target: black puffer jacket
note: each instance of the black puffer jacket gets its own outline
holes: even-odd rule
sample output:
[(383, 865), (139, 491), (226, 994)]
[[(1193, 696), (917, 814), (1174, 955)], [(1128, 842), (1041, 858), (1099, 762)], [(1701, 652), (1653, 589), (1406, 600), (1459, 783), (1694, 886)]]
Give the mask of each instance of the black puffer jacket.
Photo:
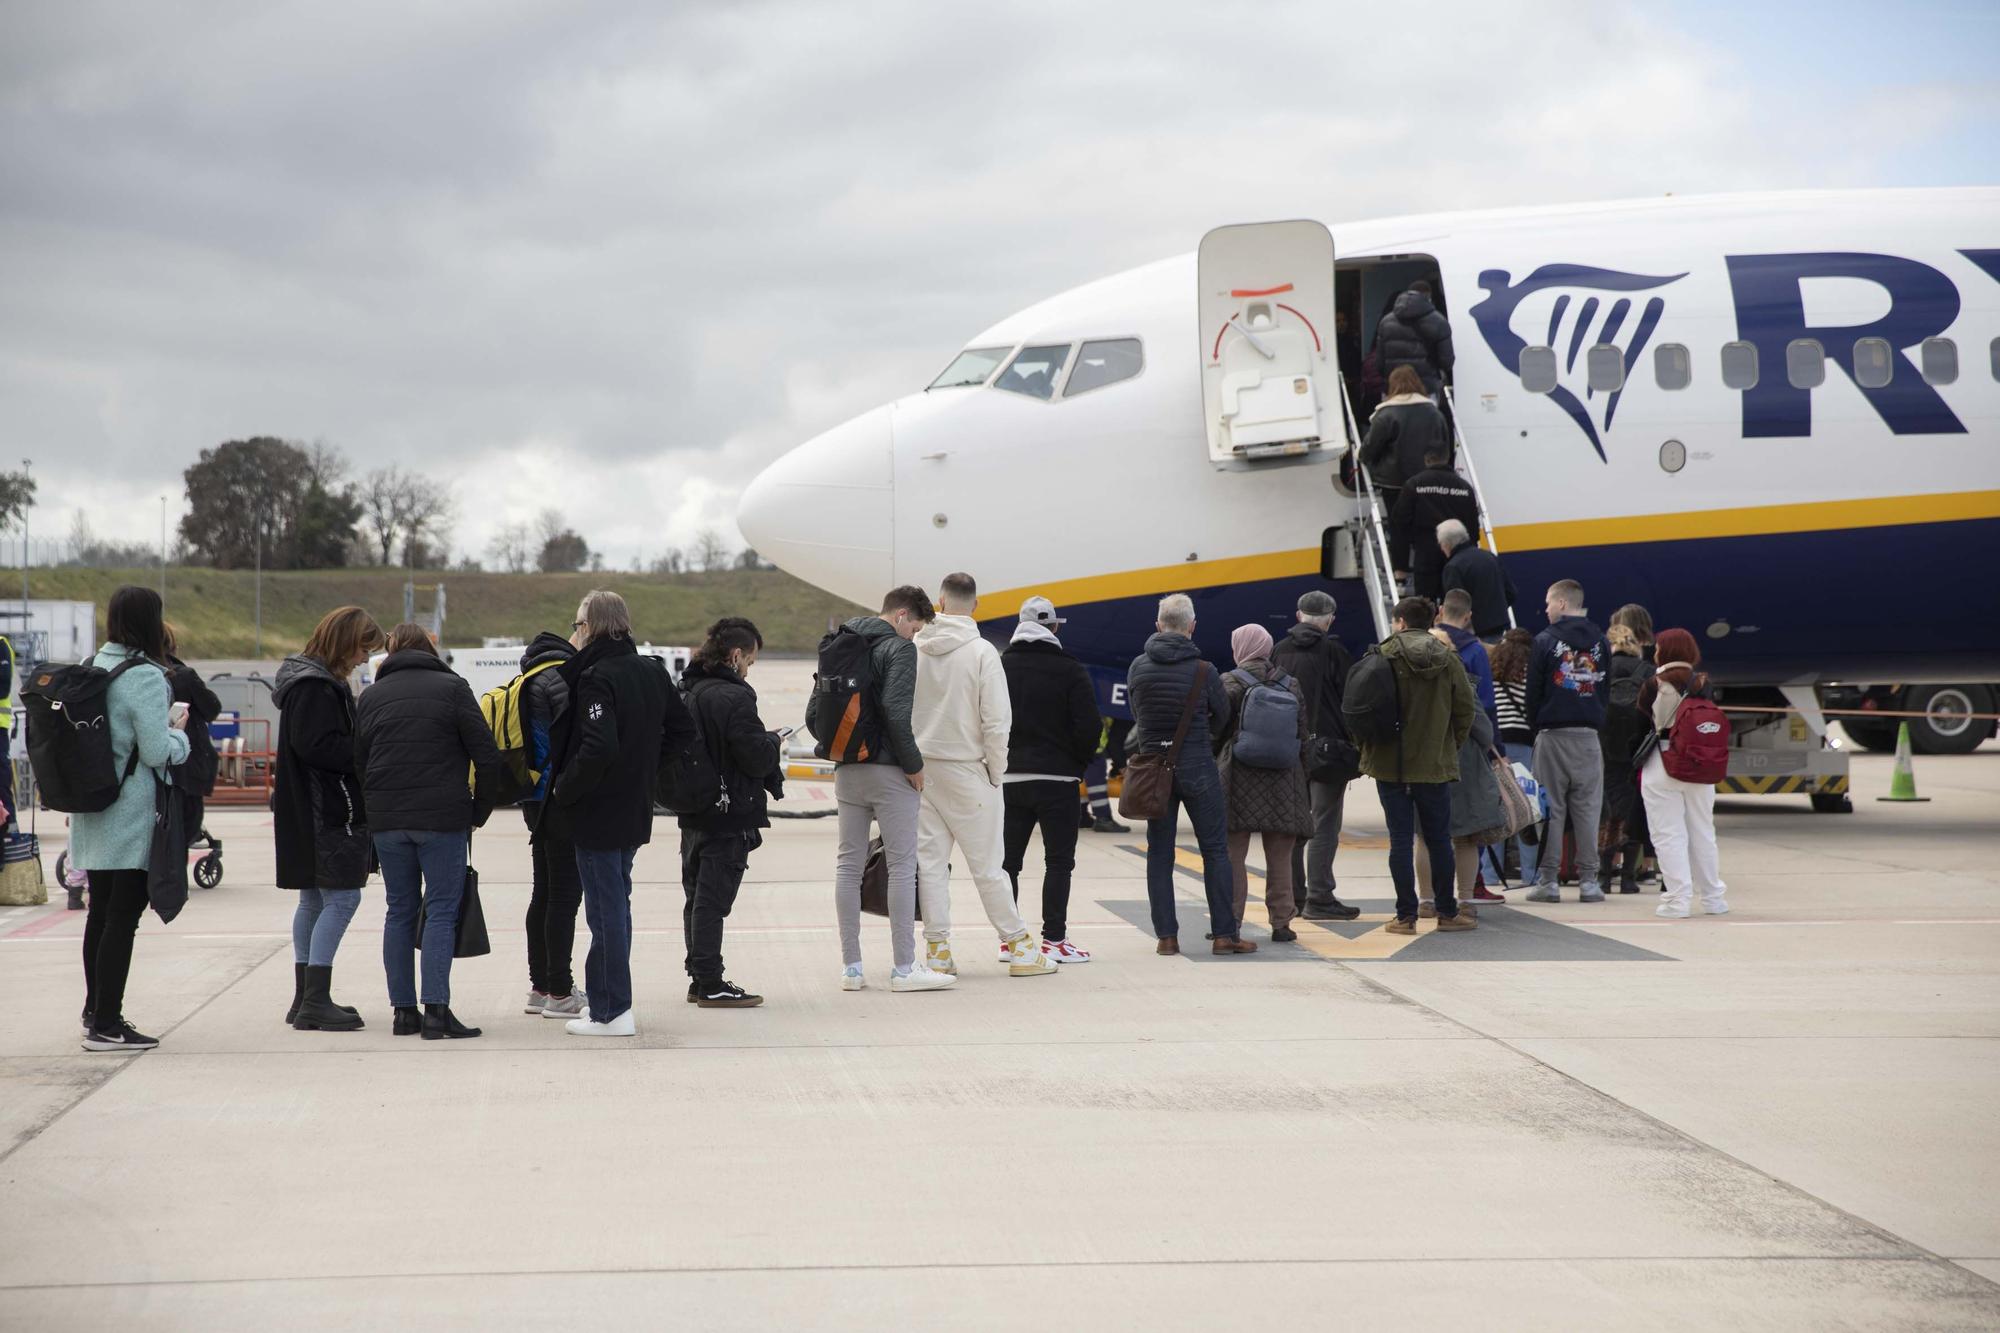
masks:
[(169, 656), (167, 662), (172, 701), (189, 704), (189, 714), (185, 730), (189, 744), (189, 757), (184, 763), (170, 770), (170, 779), (177, 788), (197, 797), (205, 797), (212, 793), (218, 772), (218, 759), (209, 726), (221, 713), (220, 701), (195, 670), (176, 657)]
[(571, 690), (572, 706), (559, 732), (555, 783), (546, 817), (555, 819), (554, 833), (587, 850), (622, 850), (645, 845), (651, 838), (656, 777), (662, 757), (694, 737), (695, 727), (660, 658), (640, 654), (630, 638), (596, 638), (560, 668)]
[(1311, 624), (1298, 623), (1277, 643), (1272, 657), (1278, 667), (1298, 680), (1304, 705), (1304, 718), (1310, 736), (1346, 736), (1339, 709), (1352, 659), (1341, 642)]
[(1401, 293), (1378, 325), (1375, 347), (1384, 381), (1399, 365), (1410, 365), (1418, 372), (1427, 393), (1438, 393), (1443, 373), (1452, 367), (1454, 359), (1450, 325), (1427, 296), (1412, 290)]
[(272, 697), (280, 712), (274, 785), (271, 799), (276, 857), (275, 882), (282, 889), (359, 889), (366, 884), (374, 858), (360, 780), (355, 776), (354, 705), (349, 686), (318, 659), (299, 654), (286, 658), (276, 674)]
[[(1128, 696), (1135, 721), (1130, 749), (1168, 750), (1172, 742), (1201, 657), (1199, 649), (1187, 635), (1164, 631), (1155, 633), (1128, 670)], [(1229, 696), (1213, 663), (1207, 666), (1205, 689), (1197, 701), (1182, 750), (1181, 761), (1212, 761), (1214, 730), (1229, 718)]]
[(703, 744), (721, 777), (728, 799), (727, 808), (678, 817), (680, 828), (708, 833), (732, 833), (768, 827), (767, 795), (782, 798), (783, 758), (780, 739), (760, 721), (755, 690), (737, 673), (726, 666), (709, 666), (698, 659), (689, 663), (681, 678), (690, 711), (698, 722)]
[(468, 683), (432, 652), (410, 648), (387, 656), (358, 704), (354, 762), (369, 796), (370, 828), (375, 832), (404, 830), (450, 832), (482, 825), (490, 808), (475, 801), (471, 781), (475, 770), (482, 785), (490, 788), (502, 761)]
[(549, 631), (539, 632), (523, 652), (519, 669), (524, 673), (545, 664), (549, 667), (529, 678), (522, 691), (523, 720), (530, 741), (531, 761), (540, 766), (541, 778), (534, 792), (521, 802), (521, 811), (532, 836), (538, 832), (549, 789), (553, 785), (558, 727), (568, 713), (569, 684), (557, 668), (575, 655), (576, 650), (566, 638)]
[(1453, 450), (1443, 412), (1428, 399), (1417, 395), (1404, 395), (1386, 400), (1374, 410), (1361, 451), (1362, 462), (1377, 487), (1396, 489), (1426, 469), (1425, 457), (1435, 452), (1451, 459)]
[(1087, 669), (1055, 641), (1023, 640), (1012, 643), (1001, 655), (1013, 715), (1008, 747), (1008, 772), (1080, 779), (1097, 751), (1103, 728)]
[[(1639, 806), (1633, 759), (1640, 744), (1652, 730), (1650, 715), (1636, 703), (1646, 695), (1645, 684), (1655, 676), (1654, 665), (1640, 657), (1612, 654), (1605, 678), (1605, 720), (1599, 736), (1605, 765), (1604, 812), (1607, 816), (1631, 819)], [(1613, 702), (1614, 696), (1626, 694), (1625, 682), (1629, 681), (1633, 703), (1622, 706)]]

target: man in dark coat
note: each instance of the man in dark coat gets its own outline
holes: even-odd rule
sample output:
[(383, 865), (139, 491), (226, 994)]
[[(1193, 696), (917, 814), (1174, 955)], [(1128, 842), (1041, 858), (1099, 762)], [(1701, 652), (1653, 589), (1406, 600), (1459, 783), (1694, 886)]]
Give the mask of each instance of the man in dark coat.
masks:
[(551, 800), (574, 843), (592, 941), (585, 963), (589, 1015), (568, 1021), (567, 1031), (578, 1036), (636, 1036), (630, 968), (632, 868), (638, 848), (651, 840), (656, 775), (663, 758), (695, 737), (695, 727), (660, 658), (639, 655), (624, 598), (600, 589), (585, 596), (575, 620), (579, 653), (561, 667), (573, 700)]
[(1212, 952), (1221, 956), (1255, 952), (1255, 942), (1241, 940), (1234, 912), (1234, 877), (1228, 851), (1227, 803), (1212, 745), (1213, 732), (1228, 723), (1231, 704), (1220, 673), (1203, 659), (1193, 640), (1195, 616), (1191, 598), (1176, 593), (1161, 600), (1155, 632), (1128, 670), (1127, 689), (1135, 721), (1135, 744), (1140, 751), (1167, 753), (1192, 698), (1191, 717), (1173, 770), (1172, 793), (1165, 816), (1147, 822), (1147, 886), (1158, 954), (1178, 954), (1178, 919), (1174, 898), (1179, 806), (1187, 807), (1203, 863), (1203, 878), (1211, 924)]
[(724, 923), (738, 895), (750, 853), (761, 846), (761, 829), (768, 827), (767, 796), (782, 797), (783, 759), (781, 736), (765, 727), (758, 714), (756, 693), (746, 678), (762, 647), (761, 635), (749, 620), (731, 616), (712, 626), (695, 657), (682, 674), (682, 682), (705, 749), (718, 774), (721, 795), (714, 809), (680, 816), (684, 910), (685, 968), (690, 978), (688, 1000), (702, 1007), (756, 1007), (763, 999), (725, 979), (722, 946)]
[[(1299, 681), (1311, 736), (1347, 741), (1339, 707), (1352, 658), (1331, 631), (1337, 607), (1331, 595), (1315, 590), (1303, 594), (1297, 603), (1296, 624), (1276, 646), (1274, 659), (1279, 668)], [(1307, 920), (1346, 920), (1358, 917), (1359, 909), (1338, 900), (1333, 869), (1343, 818), (1346, 789), (1358, 770), (1347, 768), (1322, 768), (1308, 774), (1314, 833), (1296, 844), (1293, 854), (1293, 885), (1302, 887), (1304, 902), (1300, 915)]]
[(1509, 612), (1519, 594), (1498, 557), (1471, 540), (1471, 528), (1457, 517), (1443, 522), (1435, 530), (1439, 548), (1446, 558), (1439, 576), (1443, 593), (1462, 589), (1472, 601), (1472, 632), (1487, 644), (1497, 644), (1510, 625)]
[(1079, 824), (1076, 814), (1078, 782), (1095, 756), (1103, 725), (1087, 670), (1062, 645), (1057, 633), (1064, 622), (1048, 598), (1037, 596), (1024, 601), (1012, 641), (1001, 657), (1012, 712), (1007, 771), (1003, 778), (1003, 867), (1013, 884), (1016, 902), (1028, 841), (1039, 826), (1045, 862), (1042, 896), (1043, 951), (1060, 964), (1088, 963), (1090, 955), (1067, 940), (1067, 917)]
[(1413, 551), (1411, 567), (1416, 595), (1435, 601), (1442, 595), (1441, 578), (1445, 558), (1435, 537), (1440, 524), (1456, 518), (1469, 532), (1479, 526), (1478, 504), (1470, 485), (1448, 466), (1448, 455), (1435, 451), (1425, 458), (1426, 469), (1406, 481), (1390, 515), (1392, 551)]
[(1385, 380), (1400, 365), (1410, 365), (1421, 378), (1426, 393), (1434, 397), (1439, 393), (1444, 373), (1450, 370), (1454, 361), (1450, 324), (1433, 303), (1431, 283), (1421, 279), (1411, 283), (1408, 289), (1398, 296), (1378, 325), (1375, 346)]

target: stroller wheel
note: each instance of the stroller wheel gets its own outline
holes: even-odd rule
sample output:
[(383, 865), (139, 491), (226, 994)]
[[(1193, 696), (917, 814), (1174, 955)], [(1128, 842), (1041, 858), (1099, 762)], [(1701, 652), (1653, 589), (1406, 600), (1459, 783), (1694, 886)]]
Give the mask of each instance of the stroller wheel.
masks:
[(193, 868), (193, 877), (196, 884), (204, 890), (214, 889), (221, 881), (223, 868), (220, 857), (211, 852), (197, 860)]

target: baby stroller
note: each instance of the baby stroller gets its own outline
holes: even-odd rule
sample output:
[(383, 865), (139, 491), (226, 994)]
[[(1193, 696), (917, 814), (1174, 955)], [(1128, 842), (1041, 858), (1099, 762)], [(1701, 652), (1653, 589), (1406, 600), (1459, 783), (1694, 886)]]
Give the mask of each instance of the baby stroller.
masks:
[[(223, 874), (222, 843), (203, 827), (198, 829), (190, 844), (191, 878), (197, 887), (211, 891), (221, 883)], [(55, 875), (59, 883), (68, 891), (68, 910), (85, 910), (88, 872), (69, 863), (68, 852), (59, 853), (55, 866)]]

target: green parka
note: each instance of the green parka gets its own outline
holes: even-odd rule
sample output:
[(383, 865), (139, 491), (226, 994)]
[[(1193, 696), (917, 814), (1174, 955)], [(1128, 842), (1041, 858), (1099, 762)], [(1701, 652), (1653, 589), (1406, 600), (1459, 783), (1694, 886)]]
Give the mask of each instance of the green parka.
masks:
[(1407, 630), (1394, 634), (1376, 649), (1391, 662), (1400, 694), (1403, 728), (1400, 740), (1360, 745), (1360, 767), (1369, 777), (1392, 783), (1452, 783), (1459, 778), (1458, 752), (1471, 730), (1475, 703), (1470, 683), (1457, 652), (1427, 631)]

